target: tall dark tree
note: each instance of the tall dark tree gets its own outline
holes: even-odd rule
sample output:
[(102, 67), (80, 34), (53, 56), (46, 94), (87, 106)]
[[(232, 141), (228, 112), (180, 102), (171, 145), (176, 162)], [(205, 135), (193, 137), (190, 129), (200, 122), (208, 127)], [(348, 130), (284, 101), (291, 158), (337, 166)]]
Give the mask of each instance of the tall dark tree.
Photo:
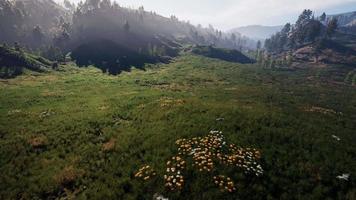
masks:
[(306, 23), (310, 20), (312, 19), (313, 13), (311, 10), (307, 9), (306, 9), (301, 13), (303, 14), (299, 15), (298, 20), (296, 22), (296, 26), (299, 27), (303, 26)]
[(324, 11), (323, 13), (319, 18), (320, 21), (324, 22), (326, 19), (326, 15)]
[(315, 19), (312, 11), (307, 9), (302, 12), (297, 21), (295, 25), (293, 26), (289, 23), (286, 24), (281, 31), (275, 34), (270, 38), (266, 40), (265, 45), (266, 50), (270, 52), (280, 53), (287, 50), (293, 49), (306, 44), (314, 42), (318, 39), (322, 37), (323, 26), (320, 21)]
[(257, 50), (261, 49), (261, 41), (259, 40), (258, 39), (257, 44), (256, 46)]
[(331, 37), (336, 31), (338, 26), (338, 20), (335, 18), (333, 18), (328, 22), (327, 27), (327, 36)]

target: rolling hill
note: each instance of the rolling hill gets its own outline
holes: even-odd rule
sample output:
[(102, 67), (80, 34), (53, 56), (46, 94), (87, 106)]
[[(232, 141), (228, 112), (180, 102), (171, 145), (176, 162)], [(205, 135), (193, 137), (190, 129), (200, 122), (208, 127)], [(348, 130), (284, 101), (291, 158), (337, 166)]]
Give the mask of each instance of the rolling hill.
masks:
[(27, 53), (20, 49), (16, 50), (16, 49), (1, 45), (0, 46), (0, 78), (12, 78), (17, 76), (23, 73), (24, 70), (28, 70), (37, 72), (41, 72), (48, 71), (52, 66), (52, 62), (40, 56), (32, 55), (34, 54)]

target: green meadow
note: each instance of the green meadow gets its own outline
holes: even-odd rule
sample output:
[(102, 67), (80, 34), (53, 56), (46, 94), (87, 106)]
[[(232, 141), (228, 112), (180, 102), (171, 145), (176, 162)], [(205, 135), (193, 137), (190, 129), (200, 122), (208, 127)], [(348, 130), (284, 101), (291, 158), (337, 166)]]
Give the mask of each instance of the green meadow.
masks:
[[(60, 66), (59, 70), (40, 73), (28, 72), (13, 79), (0, 80), (0, 199), (152, 199), (156, 193), (171, 199), (336, 199), (356, 199), (356, 144), (356, 86), (356, 74), (353, 68), (334, 65), (297, 65), (293, 67), (266, 69), (254, 64), (240, 64), (188, 54), (177, 57), (169, 64), (146, 65), (145, 70), (133, 69), (115, 76), (105, 74), (93, 67), (79, 68), (72, 64)], [(222, 131), (227, 141), (242, 147), (252, 147), (260, 150), (263, 175), (258, 177), (246, 175), (242, 171), (217, 167), (213, 173), (231, 177), (236, 184), (237, 191), (232, 193), (221, 192), (214, 184), (212, 175), (191, 168), (184, 174), (185, 184), (181, 191), (169, 191), (165, 188), (163, 179), (167, 160), (177, 154), (176, 139), (205, 136), (212, 130)], [(157, 176), (146, 182), (135, 178), (134, 174), (144, 165), (149, 165), (156, 170)], [(341, 174), (350, 174), (349, 180), (337, 179)]]

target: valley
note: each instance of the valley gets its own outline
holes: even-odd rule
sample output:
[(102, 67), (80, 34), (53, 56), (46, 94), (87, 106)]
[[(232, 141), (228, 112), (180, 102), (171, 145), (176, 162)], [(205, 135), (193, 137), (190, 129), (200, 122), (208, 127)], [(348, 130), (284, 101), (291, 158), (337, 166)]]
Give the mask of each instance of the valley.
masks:
[(95, 0), (0, 0), (0, 200), (11, 200), (152, 200), (356, 200), (356, 134), (356, 17), (354, 0), (309, 1), (275, 0), (268, 1), (240, 0), (169, 1)]
[[(85, 199), (149, 199), (158, 194), (171, 199), (181, 198), (202, 199), (260, 199), (266, 197), (270, 199), (289, 199), (289, 194), (294, 193), (305, 199), (317, 199), (332, 198), (351, 199), (355, 196), (354, 183), (337, 179), (337, 175), (356, 173), (353, 162), (355, 156), (354, 135), (356, 115), (356, 90), (349, 77), (353, 69), (343, 66), (332, 65), (300, 67), (287, 69), (266, 69), (254, 64), (237, 64), (195, 55), (189, 53), (179, 56), (169, 64), (147, 65), (144, 70), (134, 69), (116, 76), (105, 74), (93, 67), (79, 68), (70, 63), (63, 65), (56, 71), (41, 73), (32, 72), (14, 79), (2, 80), (0, 84), (0, 95), (1, 170), (0, 199), (43, 199), (66, 198)], [(181, 191), (169, 192), (165, 189), (163, 177), (167, 160), (177, 153), (176, 139), (205, 136), (212, 130), (221, 130), (227, 140), (239, 146), (259, 149), (261, 153), (261, 165), (265, 171), (258, 177), (244, 175), (243, 171), (214, 169), (223, 175), (232, 177), (236, 185), (236, 193), (220, 192), (205, 172), (189, 170), (184, 174), (185, 184)], [(148, 183), (134, 177), (139, 168), (148, 164), (159, 174)], [(333, 135), (339, 137), (340, 141), (334, 139)]]

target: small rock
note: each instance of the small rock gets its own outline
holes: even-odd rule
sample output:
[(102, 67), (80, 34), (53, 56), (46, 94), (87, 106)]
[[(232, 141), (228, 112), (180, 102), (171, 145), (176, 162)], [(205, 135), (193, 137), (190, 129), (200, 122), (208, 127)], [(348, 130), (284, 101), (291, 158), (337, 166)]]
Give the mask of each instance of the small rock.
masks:
[(12, 110), (8, 111), (8, 115), (12, 115), (17, 113), (21, 113), (23, 111), (19, 109), (14, 109), (16, 110)]
[(164, 197), (164, 196), (157, 193), (155, 195), (154, 193), (153, 199), (156, 200), (169, 200), (169, 199)]
[(335, 178), (342, 180), (348, 181), (350, 176), (350, 174), (343, 174), (338, 176)]
[(341, 140), (338, 136), (334, 135), (331, 136), (336, 140), (339, 141)]
[(50, 110), (46, 110), (48, 111), (45, 111), (41, 113), (40, 113), (39, 117), (42, 119), (43, 119), (55, 114), (55, 113)]

